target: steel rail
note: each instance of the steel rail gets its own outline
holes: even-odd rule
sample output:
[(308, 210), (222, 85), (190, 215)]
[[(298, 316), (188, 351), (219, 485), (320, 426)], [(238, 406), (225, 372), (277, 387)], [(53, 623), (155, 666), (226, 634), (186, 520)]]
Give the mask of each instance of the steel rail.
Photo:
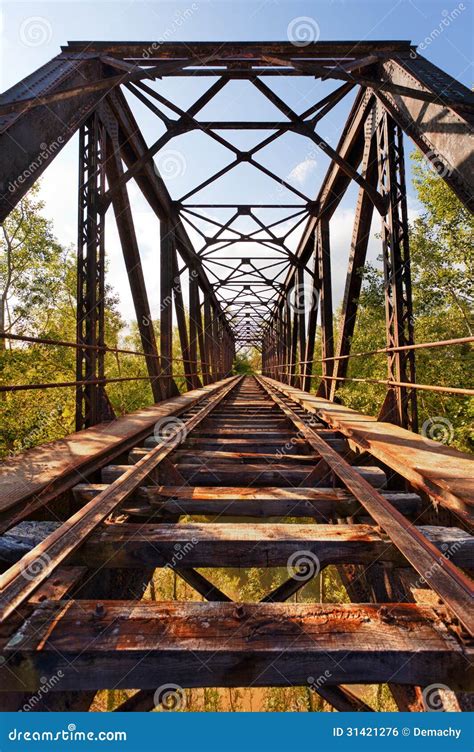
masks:
[[(423, 579), (429, 577), (429, 584), (453, 612), (470, 635), (474, 635), (474, 616), (472, 610), (472, 600), (474, 592), (470, 579), (448, 559), (421, 533), (348, 463), (313, 430), (302, 421), (292, 408), (288, 406), (263, 377), (256, 377), (258, 382), (291, 421), (305, 439), (319, 454), (321, 458), (367, 511), (374, 520), (385, 532), (393, 543)], [(436, 577), (429, 576), (436, 571)]]
[(90, 502), (77, 512), (9, 569), (0, 576), (0, 622), (5, 621), (21, 604), (25, 602), (38, 587), (73, 553), (79, 548), (90, 534), (124, 501), (135, 491), (146, 478), (184, 439), (188, 432), (194, 429), (224, 398), (244, 377), (234, 377), (230, 383), (220, 388), (217, 394), (212, 396), (204, 407), (189, 420), (185, 422), (184, 427), (180, 424), (173, 433), (154, 448)]

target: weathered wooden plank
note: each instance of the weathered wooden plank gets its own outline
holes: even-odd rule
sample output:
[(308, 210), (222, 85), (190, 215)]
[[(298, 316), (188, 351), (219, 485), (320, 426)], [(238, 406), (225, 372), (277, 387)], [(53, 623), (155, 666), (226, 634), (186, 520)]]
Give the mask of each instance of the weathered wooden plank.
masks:
[[(276, 462), (263, 464), (251, 463), (235, 467), (213, 462), (208, 464), (204, 463), (202, 467), (189, 463), (182, 463), (178, 465), (180, 474), (187, 480), (191, 480), (194, 485), (202, 484), (207, 485), (222, 485), (251, 484), (262, 486), (277, 484), (283, 486), (288, 486), (304, 484), (311, 471), (312, 467), (301, 467), (297, 462), (293, 465)], [(358, 468), (360, 475), (375, 487), (383, 487), (387, 481), (384, 471), (377, 467), (365, 466)], [(111, 472), (110, 465), (106, 472)], [(328, 484), (326, 478), (323, 484)]]
[[(407, 566), (407, 562), (390, 540), (370, 525), (360, 524), (295, 524), (271, 523), (256, 525), (245, 523), (192, 523), (183, 524), (159, 524), (109, 523), (96, 530), (71, 556), (71, 563), (92, 568), (144, 568), (168, 566), (177, 569), (181, 567), (286, 567), (292, 556), (314, 560), (313, 575), (317, 566), (332, 564), (368, 564), (375, 560), (392, 562), (401, 566)], [(474, 568), (474, 538), (455, 528), (425, 526), (418, 529), (438, 547), (440, 562), (444, 555), (463, 568)], [(58, 523), (45, 523), (37, 522), (33, 532), (28, 524), (23, 530), (23, 523), (0, 539), (0, 556), (11, 561), (17, 559), (51, 533), (51, 525), (59, 527)], [(429, 579), (436, 575), (436, 571), (429, 573)]]
[[(176, 437), (170, 436), (154, 449), (136, 465), (130, 467), (124, 475), (61, 525), (59, 529), (53, 532), (41, 543), (24, 556), (19, 564), (14, 565), (0, 576), (0, 620), (4, 620), (39, 587), (56, 568), (75, 551), (93, 530), (102, 522), (130, 495), (135, 491), (158, 465), (171, 453), (176, 444)], [(239, 382), (239, 376), (222, 381), (221, 389), (208, 400), (202, 410), (186, 423), (188, 430), (192, 430), (208, 413)], [(24, 568), (35, 565), (31, 571), (31, 577), (26, 579), (23, 574)], [(41, 566), (37, 567), (37, 560), (41, 560)]]
[[(472, 673), (468, 661), (473, 651), (440, 628), (440, 613), (434, 609), (415, 605), (247, 604), (168, 602), (108, 602), (99, 608), (96, 601), (47, 603), (36, 610), (9, 642), (3, 654), (9, 657), (8, 687), (12, 690), (26, 686), (34, 692), (42, 676), (64, 671), (59, 690), (77, 689), (130, 688), (151, 689), (170, 680), (183, 687), (208, 686), (276, 686), (307, 685), (308, 677), (325, 675), (327, 686), (356, 683), (383, 683), (394, 679), (401, 684), (419, 684), (425, 686), (435, 681), (445, 683), (452, 688), (472, 689)], [(0, 678), (5, 679), (5, 669), (0, 666)]]
[[(297, 463), (303, 466), (309, 464), (314, 465), (318, 458), (317, 454), (309, 455), (299, 454), (275, 450), (274, 452), (268, 453), (263, 453), (240, 451), (230, 451), (208, 450), (196, 449), (191, 452), (186, 448), (175, 451), (170, 459), (174, 462), (184, 461), (188, 464), (206, 464), (211, 468), (215, 463), (224, 464), (231, 463), (233, 466), (258, 461), (264, 461), (270, 464), (276, 463)], [(130, 462), (137, 462), (148, 450), (138, 448), (131, 451), (128, 456)]]
[[(150, 517), (154, 514), (180, 514), (262, 517), (311, 517), (326, 522), (329, 518), (355, 516), (362, 508), (355, 498), (342, 489), (332, 488), (246, 488), (191, 486), (159, 487), (145, 486), (137, 489), (133, 499), (129, 499), (121, 509), (124, 513)], [(383, 492), (384, 497), (405, 515), (412, 516), (419, 514), (423, 506), (422, 499), (416, 494)], [(73, 490), (74, 497), (78, 503), (83, 504), (89, 501), (105, 489), (106, 484), (78, 484)]]
[(133, 412), (108, 423), (104, 423), (72, 434), (62, 439), (39, 446), (3, 461), (0, 470), (0, 532), (15, 524), (33, 511), (83, 480), (86, 475), (133, 446), (150, 433), (157, 421), (171, 415), (178, 415), (204, 397), (209, 395), (224, 384), (226, 380)]
[(377, 421), (374, 417), (364, 415), (352, 409), (306, 393), (282, 383), (268, 379), (270, 383), (310, 412), (318, 415), (332, 427), (338, 430), (359, 448), (368, 452), (405, 478), (419, 490), (430, 495), (442, 504), (465, 519), (473, 519), (472, 506), (474, 506), (474, 464), (471, 456), (392, 424)]
[(320, 452), (323, 460), (327, 462), (335, 474), (349, 491), (353, 493), (372, 517), (391, 539), (421, 576), (425, 577), (435, 564), (439, 566), (436, 578), (431, 579), (431, 586), (451, 609), (470, 635), (474, 635), (474, 620), (472, 614), (472, 599), (474, 594), (471, 580), (458, 569), (449, 558), (445, 557), (440, 560), (435, 547), (428, 538), (410, 523), (396, 510), (349, 464), (318, 436), (316, 432), (303, 423), (287, 404), (278, 396), (274, 388), (268, 385), (270, 381), (258, 379), (272, 398), (292, 421), (315, 450)]

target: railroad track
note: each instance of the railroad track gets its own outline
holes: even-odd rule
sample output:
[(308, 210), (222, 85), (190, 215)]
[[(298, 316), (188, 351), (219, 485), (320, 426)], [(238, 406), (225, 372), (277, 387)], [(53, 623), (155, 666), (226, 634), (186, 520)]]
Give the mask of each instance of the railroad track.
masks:
[[(368, 454), (355, 454), (344, 437), (259, 376), (229, 379), (178, 415), (170, 415), (134, 447), (72, 489), (73, 507), (68, 518), (22, 521), (0, 538), (0, 559), (5, 563), (0, 600), (2, 661), (0, 669), (13, 695), (37, 691), (42, 676), (63, 672), (58, 691), (90, 693), (103, 688), (141, 689), (125, 709), (151, 709), (154, 688), (172, 681), (181, 687), (306, 685), (309, 677), (326, 677), (317, 691), (339, 710), (370, 710), (347, 686), (364, 683), (390, 683), (400, 707), (417, 707), (420, 687), (443, 681), (453, 692), (472, 689), (468, 662), (472, 652), (471, 584), (464, 571), (473, 568), (473, 538), (461, 528), (420, 525), (427, 503), (398, 477)], [(215, 567), (284, 567), (288, 572), (281, 584), (257, 603), (236, 603), (198, 570)], [(174, 569), (206, 602), (154, 602), (139, 599), (157, 566)], [(353, 603), (345, 604), (285, 602), (329, 565), (335, 565)]]

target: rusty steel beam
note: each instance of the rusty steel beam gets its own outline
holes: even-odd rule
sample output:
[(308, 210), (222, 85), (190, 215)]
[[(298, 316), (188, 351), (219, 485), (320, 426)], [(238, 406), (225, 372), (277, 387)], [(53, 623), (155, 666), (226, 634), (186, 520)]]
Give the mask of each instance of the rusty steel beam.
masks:
[(414, 325), (411, 280), (409, 236), (403, 145), (403, 132), (387, 112), (383, 111), (377, 115), (376, 132), (378, 153), (379, 183), (388, 200), (388, 213), (382, 220), (382, 239), (385, 297), (387, 347), (391, 348), (387, 355), (388, 379), (391, 384), (380, 412), (380, 418), (417, 431), (418, 426), (416, 390), (406, 386), (407, 382), (416, 384), (415, 354), (412, 349), (397, 349), (414, 343)]
[[(104, 166), (106, 146), (106, 134), (98, 115), (94, 113), (80, 129), (79, 146), (79, 169), (77, 273), (76, 350), (76, 405), (75, 416), (76, 430), (81, 430), (107, 419), (113, 419), (114, 413), (105, 393), (104, 382), (105, 287), (104, 220), (100, 213), (100, 202), (105, 186)], [(83, 343), (91, 347), (82, 348)]]
[[(402, 129), (414, 142), (432, 164), (434, 171), (439, 174), (467, 207), (474, 211), (473, 186), (474, 164), (474, 95), (469, 89), (420, 55), (404, 53), (395, 55), (381, 64), (381, 74), (385, 80), (397, 84), (407, 85), (420, 91), (432, 93), (438, 101), (426, 104), (410, 97), (390, 92), (377, 92), (377, 96)], [(444, 104), (448, 97), (450, 104)]]
[[(351, 342), (354, 331), (358, 306), (358, 301), (362, 285), (362, 274), (365, 263), (373, 214), (373, 205), (362, 188), (358, 195), (344, 294), (337, 346), (333, 373), (333, 377), (343, 377), (347, 376), (348, 361), (346, 357), (350, 352)], [(362, 171), (368, 181), (373, 184), (377, 183), (378, 177), (377, 144), (373, 134), (373, 128), (372, 115), (366, 121), (366, 129), (364, 153), (362, 163)], [(330, 399), (334, 400), (338, 385), (338, 380), (333, 380), (330, 386)]]
[[(123, 186), (121, 190), (114, 195), (113, 208), (133, 300), (138, 328), (149, 374), (152, 393), (155, 402), (163, 399), (165, 392), (160, 380), (160, 362), (157, 348), (153, 323), (134, 224), (127, 187)], [(123, 172), (122, 162), (120, 158), (118, 140), (118, 125), (108, 106), (103, 103), (100, 112), (107, 129), (109, 147), (105, 167), (109, 185), (115, 185), (119, 180)]]
[[(103, 91), (78, 94), (73, 98), (41, 106), (35, 110), (21, 114), (9, 114), (0, 117), (0, 222), (4, 220), (18, 202), (38, 179), (55, 157), (96, 108), (103, 95)], [(0, 105), (8, 105), (32, 95), (39, 96), (103, 77), (103, 65), (91, 56), (85, 56), (81, 59), (72, 59), (65, 55), (58, 55), (0, 96)]]

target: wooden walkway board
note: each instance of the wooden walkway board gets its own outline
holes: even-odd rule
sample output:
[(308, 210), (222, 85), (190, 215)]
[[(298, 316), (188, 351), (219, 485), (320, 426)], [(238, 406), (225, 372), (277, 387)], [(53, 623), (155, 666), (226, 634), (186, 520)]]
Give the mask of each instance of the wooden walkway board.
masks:
[(392, 424), (379, 421), (342, 405), (337, 404), (274, 380), (267, 378), (270, 384), (339, 431), (356, 444), (360, 449), (365, 450), (404, 477), (418, 489), (434, 497), (441, 503), (464, 517), (472, 517), (472, 506), (474, 506), (474, 464), (472, 456), (463, 453)]
[[(472, 685), (472, 674), (465, 669), (470, 650), (460, 649), (439, 626), (439, 616), (435, 609), (408, 604), (366, 605), (282, 604), (258, 604), (109, 601), (99, 609), (94, 601), (47, 603), (38, 608), (11, 639), (4, 652), (7, 660), (0, 673), (12, 689), (37, 689), (41, 677), (62, 670), (64, 675), (56, 690), (142, 687), (151, 690), (169, 680), (183, 687), (204, 686), (255, 686), (308, 685), (308, 677), (326, 673), (327, 684), (396, 682), (426, 686), (432, 678), (435, 664), (437, 680), (466, 689)], [(8, 669), (9, 654), (15, 665), (14, 673)]]
[[(213, 392), (230, 379), (225, 379), (209, 386), (194, 390), (180, 396), (128, 414), (113, 421), (74, 433), (62, 439), (36, 447), (3, 462), (0, 468), (0, 529), (5, 529), (23, 516), (15, 513), (15, 508), (31, 501), (31, 508), (36, 508), (58, 493), (58, 484), (63, 492), (77, 483), (85, 480), (85, 474), (104, 463), (104, 458), (111, 458), (122, 452), (125, 448), (135, 446), (139, 437), (152, 432), (156, 422), (166, 416), (178, 414), (197, 400)], [(42, 493), (41, 501), (36, 497)]]

